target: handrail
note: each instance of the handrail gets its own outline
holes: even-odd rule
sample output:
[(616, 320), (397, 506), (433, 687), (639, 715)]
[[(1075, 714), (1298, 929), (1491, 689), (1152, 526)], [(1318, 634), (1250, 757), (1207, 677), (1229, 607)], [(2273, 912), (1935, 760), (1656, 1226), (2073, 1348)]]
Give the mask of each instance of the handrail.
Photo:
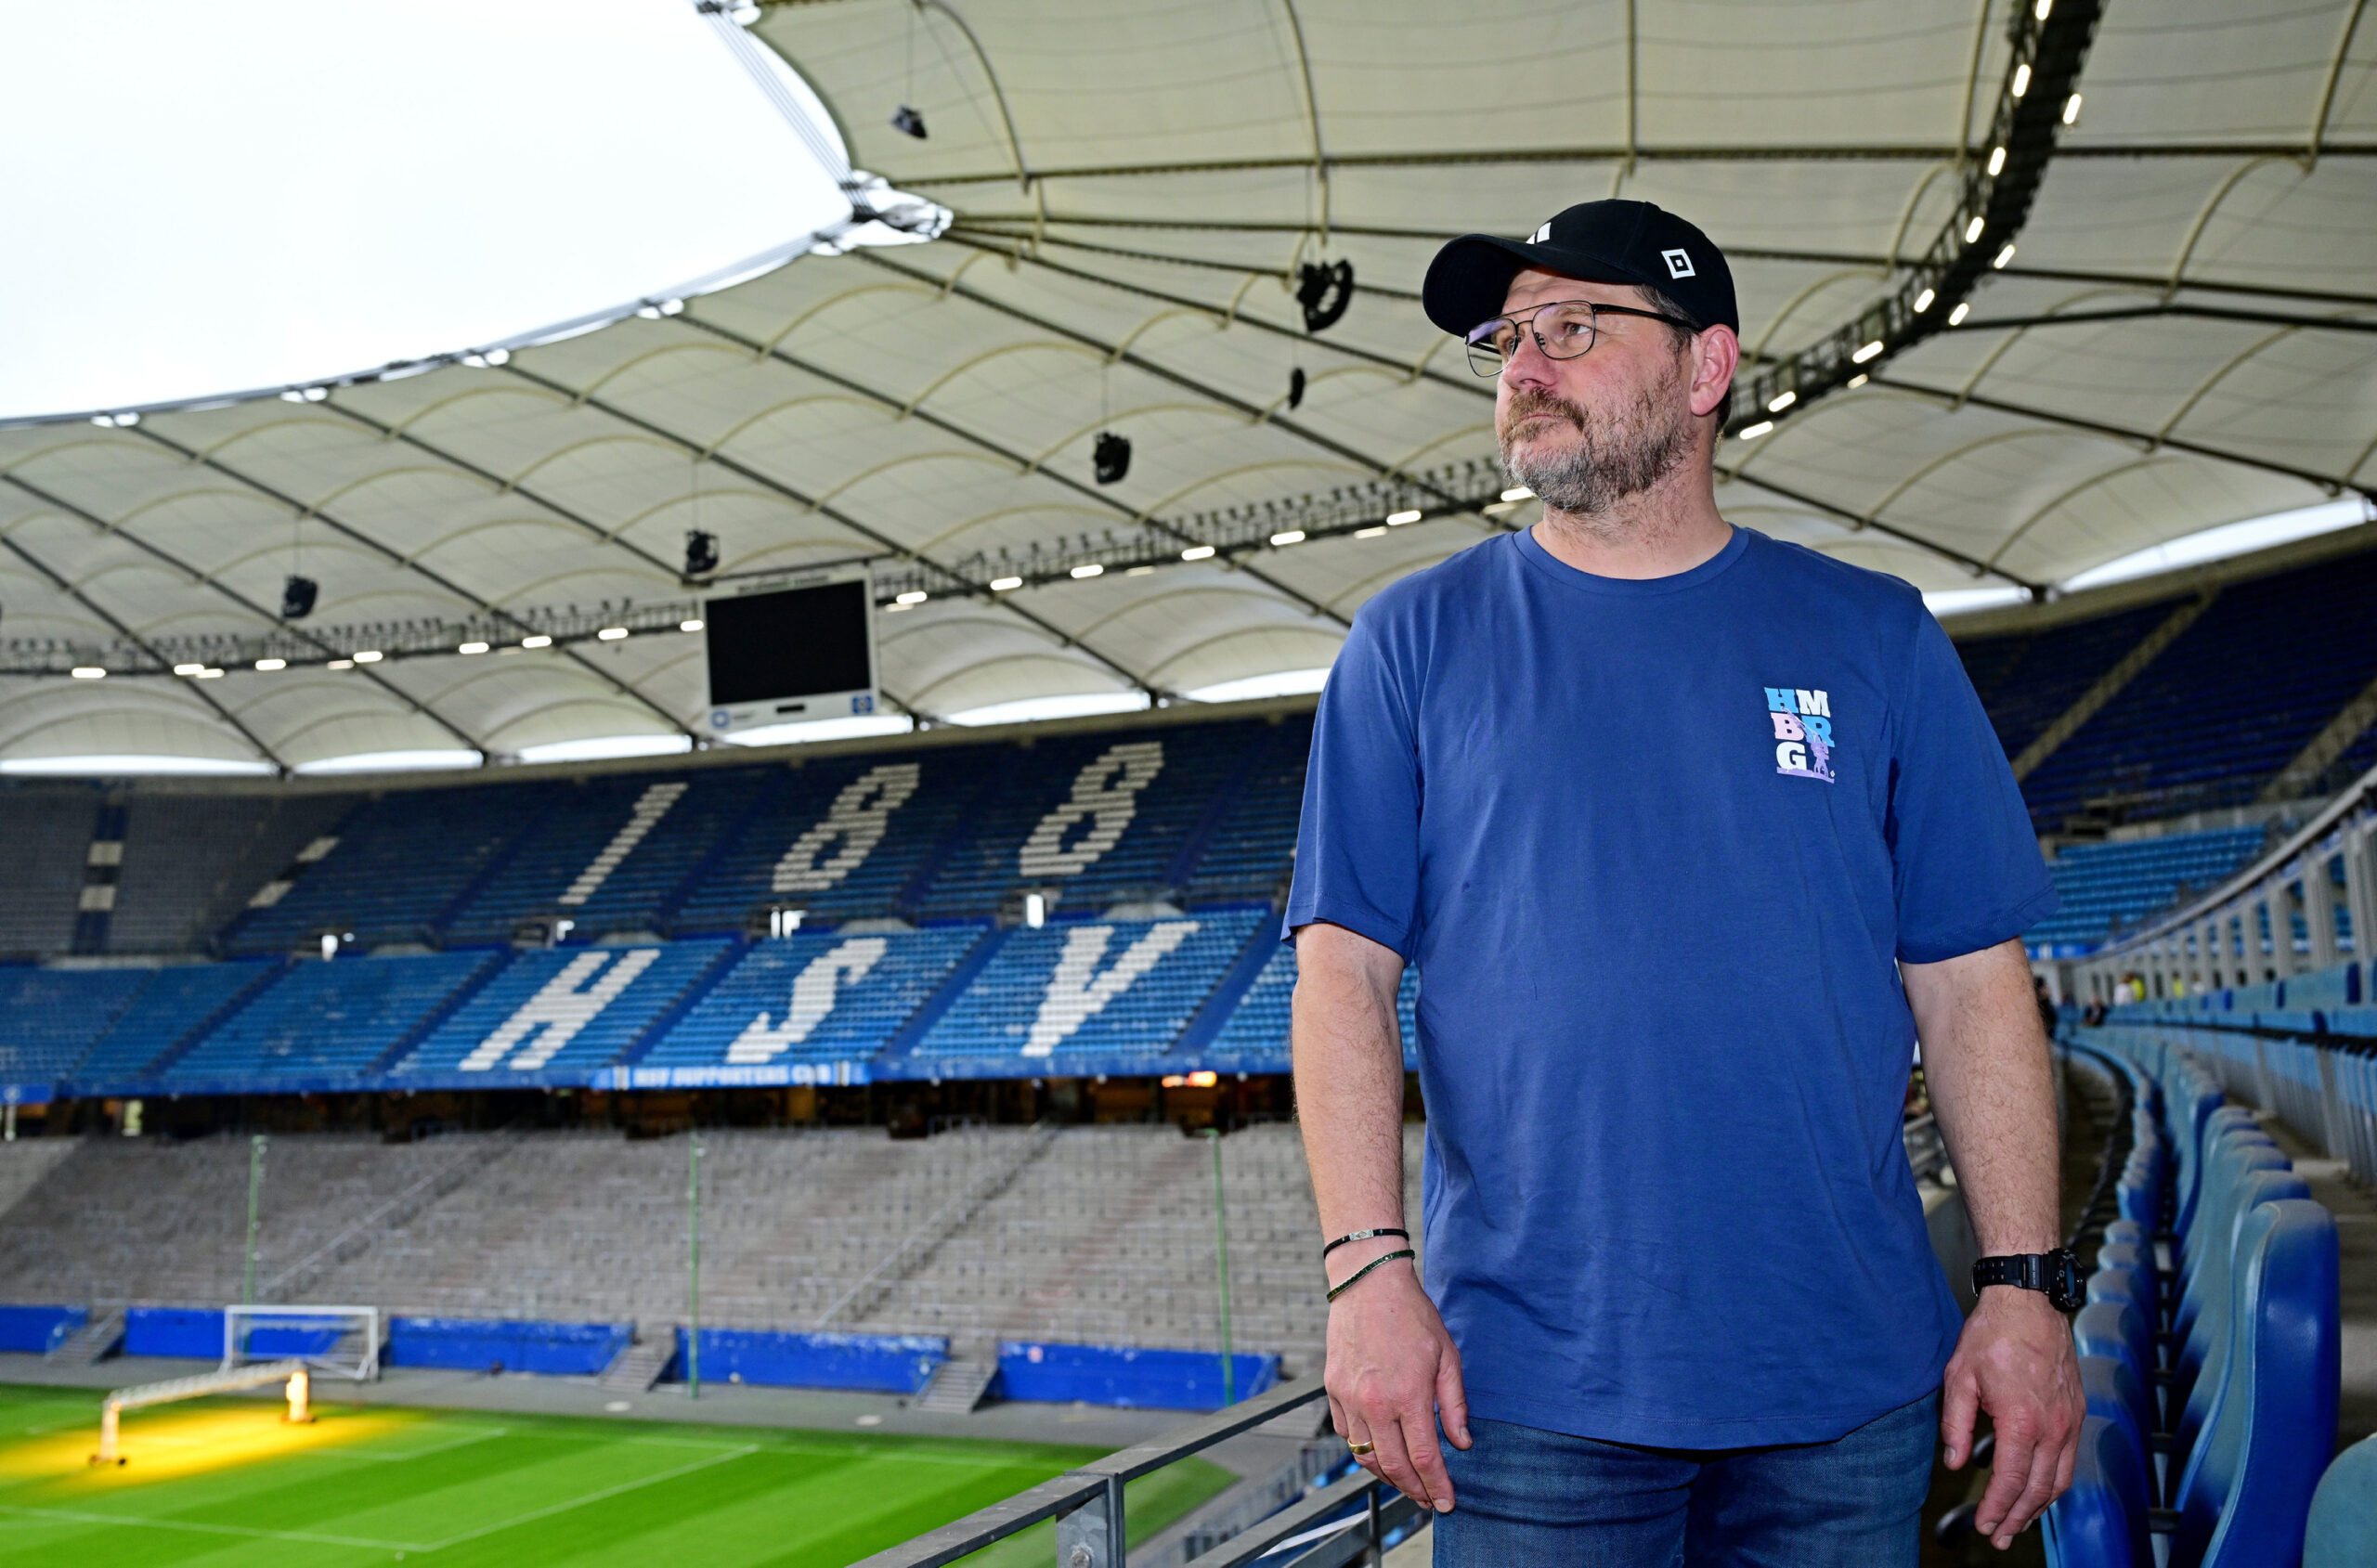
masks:
[[(1123, 1484), (1324, 1397), (1325, 1388), (1317, 1379), (1279, 1387), (1193, 1421), (1167, 1434), (1125, 1448), (864, 1560), (852, 1568), (939, 1568), (1050, 1518), (1059, 1520), (1059, 1568), (1125, 1568), (1114, 1544), (1124, 1539)], [(1206, 1554), (1215, 1566), (1237, 1560)], [(1339, 1505), (1362, 1491), (1357, 1487), (1336, 1500)], [(1095, 1525), (1091, 1531), (1066, 1528), (1076, 1523)], [(1256, 1528), (1267, 1529), (1282, 1514)], [(1283, 1527), (1271, 1540), (1292, 1532)]]
[(2310, 823), (2208, 893), (2182, 908), (2172, 911), (2088, 955), (2090, 961), (2117, 957), (2196, 923), (2260, 884), (2325, 837), (2358, 810), (2377, 807), (2377, 767), (2373, 767), (2350, 786), (2340, 792)]

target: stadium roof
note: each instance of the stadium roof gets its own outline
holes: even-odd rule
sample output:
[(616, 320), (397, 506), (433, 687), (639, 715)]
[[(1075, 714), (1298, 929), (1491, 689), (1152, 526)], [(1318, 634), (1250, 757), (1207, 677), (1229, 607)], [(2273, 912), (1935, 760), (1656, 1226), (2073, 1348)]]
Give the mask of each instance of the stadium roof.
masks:
[[(344, 755), (463, 746), (495, 755), (587, 737), (696, 731), (703, 699), (698, 639), (673, 630), (699, 593), (679, 577), (689, 525), (718, 534), (729, 575), (863, 559), (876, 564), (886, 696), (926, 718), (1085, 692), (1171, 694), (1327, 662), (1369, 593), (1533, 512), (1498, 499), (1489, 391), (1419, 314), (1417, 280), (1441, 240), (1470, 228), (1523, 234), (1574, 200), (1638, 195), (1695, 217), (1733, 257), (1749, 352), (1720, 461), (1728, 516), (1931, 589), (2050, 586), (2111, 559), (2205, 528), (2366, 488), (2376, 438), (2377, 45), (2356, 0), (2241, 10), (2199, 0), (2130, 11), (2081, 0), (1882, 0), (1428, 6), (1365, 0), (1225, 5), (828, 0), (764, 6), (749, 29), (812, 84), (833, 117), (862, 206), (918, 197), (947, 211), (940, 238), (901, 247), (801, 239), (743, 271), (504, 345), (195, 405), (92, 411), (0, 428), (0, 758), (157, 752), (297, 766)], [(1296, 286), (1339, 262), (1354, 282), (1344, 318), (1307, 331)], [(309, 620), (274, 616), (294, 546), (323, 593)], [(1106, 430), (1133, 443), (1127, 476), (1099, 484), (1093, 447)], [(466, 637), (513, 648), (531, 634), (556, 644), (503, 657), (451, 652)], [(943, 219), (908, 205), (893, 225), (930, 232)], [(903, 104), (922, 113), (924, 140), (890, 123)]]

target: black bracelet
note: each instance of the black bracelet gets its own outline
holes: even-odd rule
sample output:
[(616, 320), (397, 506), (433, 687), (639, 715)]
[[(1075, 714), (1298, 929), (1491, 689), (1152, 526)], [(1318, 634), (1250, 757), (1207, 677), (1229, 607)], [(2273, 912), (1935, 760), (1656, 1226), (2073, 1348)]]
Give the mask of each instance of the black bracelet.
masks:
[(1368, 1275), (1385, 1263), (1401, 1259), (1416, 1258), (1416, 1251), (1408, 1248), (1388, 1252), (1376, 1258), (1357, 1271), (1343, 1283), (1327, 1290), (1325, 1300), (1331, 1303)]
[(1383, 1237), (1392, 1237), (1407, 1240), (1410, 1239), (1408, 1231), (1398, 1228), (1384, 1227), (1350, 1233), (1327, 1243), (1320, 1253), (1323, 1259), (1340, 1247), (1357, 1241)]

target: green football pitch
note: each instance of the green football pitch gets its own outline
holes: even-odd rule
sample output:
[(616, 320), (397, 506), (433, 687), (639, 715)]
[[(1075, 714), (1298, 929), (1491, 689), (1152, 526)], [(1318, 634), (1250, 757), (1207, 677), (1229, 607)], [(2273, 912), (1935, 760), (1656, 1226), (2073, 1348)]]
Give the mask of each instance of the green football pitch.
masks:
[[(318, 1404), (314, 1425), (285, 1425), (278, 1402), (218, 1398), (134, 1412), (123, 1419), (123, 1467), (92, 1467), (99, 1395), (96, 1391), (0, 1386), (0, 1563), (83, 1568), (338, 1568), (418, 1560), (440, 1568), (838, 1568), (1098, 1457), (1098, 1450), (1049, 1445)], [(1227, 1472), (1193, 1458), (1131, 1485), (1128, 1515), (1137, 1540), (1228, 1484)], [(1034, 1568), (1054, 1562), (1052, 1527), (1046, 1524), (968, 1560), (985, 1568)]]

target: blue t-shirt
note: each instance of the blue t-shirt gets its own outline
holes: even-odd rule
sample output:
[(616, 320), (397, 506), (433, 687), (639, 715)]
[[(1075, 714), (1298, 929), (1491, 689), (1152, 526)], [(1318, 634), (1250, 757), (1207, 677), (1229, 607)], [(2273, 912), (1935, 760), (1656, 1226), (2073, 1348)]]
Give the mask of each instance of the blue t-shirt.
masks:
[(1686, 573), (1648, 581), (1596, 577), (1559, 563), (1526, 532), (1493, 538), (1384, 590), (1358, 614), (1318, 705), (1287, 928), (1327, 920), (1392, 947), (1419, 970), (1419, 1065), (1428, 1118), (1424, 1168), (1425, 1282), (1460, 1349), (1474, 1415), (1608, 1441), (1696, 1449), (1830, 1440), (1937, 1387), (1961, 1322), (1928, 1238), (1900, 1128), (1916, 1031), (1893, 961), (1935, 962), (2005, 941), (2053, 911), (2055, 896), (2007, 759), (1948, 639), (1907, 584), (1739, 527), (1718, 556)]

